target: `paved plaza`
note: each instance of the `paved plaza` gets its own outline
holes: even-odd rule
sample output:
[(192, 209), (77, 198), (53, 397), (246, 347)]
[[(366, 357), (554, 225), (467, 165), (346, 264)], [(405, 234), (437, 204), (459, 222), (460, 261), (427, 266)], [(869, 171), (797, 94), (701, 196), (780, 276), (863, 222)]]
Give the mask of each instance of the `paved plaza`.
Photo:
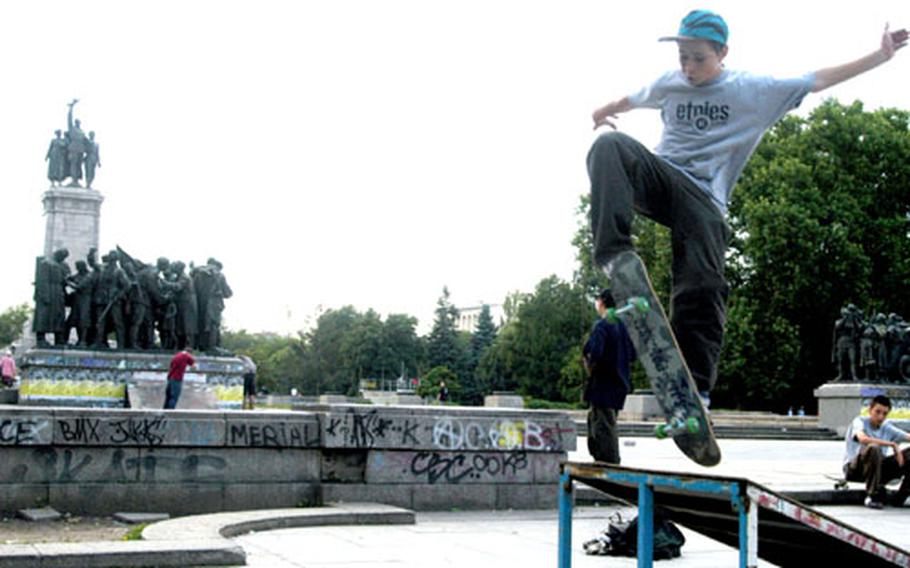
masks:
[[(557, 559), (557, 516), (555, 511), (453, 512), (418, 513), (416, 525), (387, 527), (333, 527), (279, 530), (241, 536), (233, 539), (246, 550), (248, 566), (260, 568), (326, 568), (336, 566), (392, 566), (401, 568), (443, 566), (501, 567), (554, 567)], [(661, 470), (704, 473), (749, 478), (773, 489), (830, 492), (834, 483), (824, 476), (838, 474), (843, 442), (801, 441), (719, 440), (725, 460), (716, 468), (703, 468), (684, 458), (672, 443), (643, 438), (622, 439), (623, 465)], [(905, 530), (910, 508), (873, 511), (860, 506), (826, 506), (819, 510), (910, 551), (910, 531)], [(634, 507), (576, 507), (573, 522), (573, 567), (636, 566), (635, 558), (590, 557), (583, 553), (582, 544), (605, 528), (612, 513), (619, 510), (626, 516), (635, 515)], [(678, 567), (701, 567), (736, 566), (739, 558), (736, 550), (684, 529), (687, 541), (681, 558), (657, 564)], [(584, 438), (579, 440), (579, 450), (569, 455), (572, 461), (589, 461)], [(759, 566), (773, 566), (764, 561)]]

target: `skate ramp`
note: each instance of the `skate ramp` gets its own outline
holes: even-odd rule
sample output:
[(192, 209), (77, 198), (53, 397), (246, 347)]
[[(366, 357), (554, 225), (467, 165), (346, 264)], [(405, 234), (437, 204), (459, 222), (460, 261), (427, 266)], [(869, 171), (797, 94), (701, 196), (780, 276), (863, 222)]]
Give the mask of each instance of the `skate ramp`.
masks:
[[(748, 507), (758, 507), (757, 556), (780, 566), (860, 566), (864, 567), (895, 566), (910, 567), (910, 552), (747, 479), (684, 473), (663, 472), (593, 463), (564, 463), (564, 470), (571, 478), (631, 504), (637, 504), (640, 484), (644, 482), (652, 489), (655, 508), (660, 508), (669, 519), (699, 533), (736, 548), (740, 542), (740, 517), (732, 503), (740, 495), (748, 496)], [(733, 488), (729, 495), (705, 490), (723, 483)]]

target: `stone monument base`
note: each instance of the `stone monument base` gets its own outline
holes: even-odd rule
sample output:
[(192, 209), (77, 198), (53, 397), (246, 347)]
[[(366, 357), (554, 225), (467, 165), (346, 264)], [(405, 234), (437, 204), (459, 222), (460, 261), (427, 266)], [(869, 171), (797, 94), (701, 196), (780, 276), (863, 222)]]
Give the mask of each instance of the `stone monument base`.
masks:
[[(133, 351), (41, 348), (27, 350), (20, 360), (21, 381), (19, 403), (24, 405), (122, 408), (131, 405), (146, 408), (158, 407), (162, 404), (167, 372), (173, 353), (166, 351)], [(209, 402), (200, 402), (196, 407), (241, 408), (244, 364), (237, 356), (196, 355), (196, 369), (187, 371), (181, 401), (185, 405), (198, 398)], [(212, 394), (197, 397), (193, 394), (206, 391)], [(132, 401), (127, 395), (128, 385), (133, 393)], [(161, 402), (156, 401), (160, 390)], [(141, 393), (152, 392), (148, 397)]]
[(845, 435), (847, 427), (854, 418), (861, 414), (867, 415), (869, 403), (876, 395), (885, 395), (891, 399), (892, 407), (889, 418), (905, 429), (910, 425), (910, 386), (878, 383), (849, 382), (833, 381), (824, 384), (814, 391), (818, 404), (819, 425), (836, 431), (840, 437)]
[(503, 408), (513, 408), (520, 409), (524, 408), (524, 402), (523, 397), (513, 392), (494, 392), (493, 394), (484, 396), (484, 407)]
[(18, 388), (0, 388), (0, 404), (18, 404), (19, 398), (19, 392)]
[(645, 391), (629, 394), (626, 398), (623, 409), (619, 413), (618, 418), (622, 420), (637, 421), (646, 421), (657, 418), (663, 419), (663, 413), (657, 400), (655, 394)]

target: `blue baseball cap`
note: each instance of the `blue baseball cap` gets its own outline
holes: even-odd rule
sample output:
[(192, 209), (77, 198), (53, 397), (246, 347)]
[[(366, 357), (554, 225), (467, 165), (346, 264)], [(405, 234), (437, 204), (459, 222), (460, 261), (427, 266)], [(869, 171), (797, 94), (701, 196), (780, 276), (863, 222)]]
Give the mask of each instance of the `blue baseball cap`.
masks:
[(710, 40), (722, 45), (726, 45), (729, 33), (727, 25), (721, 16), (708, 10), (693, 10), (682, 19), (677, 36), (660, 37), (658, 41)]

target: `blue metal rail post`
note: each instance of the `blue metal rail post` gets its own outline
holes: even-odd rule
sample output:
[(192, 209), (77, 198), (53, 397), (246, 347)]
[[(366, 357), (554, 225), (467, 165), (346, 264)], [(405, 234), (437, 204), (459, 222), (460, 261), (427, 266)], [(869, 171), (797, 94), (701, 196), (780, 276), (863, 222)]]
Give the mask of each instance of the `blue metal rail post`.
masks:
[(558, 568), (571, 568), (572, 521), (573, 497), (572, 483), (573, 483), (568, 471), (564, 468), (560, 478), (559, 495), (559, 526), (558, 549)]
[[(736, 481), (705, 479), (689, 480), (674, 474), (663, 475), (652, 472), (612, 471), (605, 470), (592, 477), (623, 484), (627, 487), (638, 487), (638, 531), (637, 536), (638, 568), (652, 568), (654, 548), (654, 487), (667, 487), (703, 495), (727, 496), (738, 516), (739, 568), (753, 568), (757, 566), (758, 524), (758, 508), (746, 492), (745, 486)], [(571, 464), (564, 464), (560, 480), (559, 503), (559, 568), (570, 568), (571, 564), (572, 482), (573, 478)]]
[(638, 489), (638, 513), (637, 536), (637, 546), (638, 568), (652, 568), (653, 564), (653, 555), (654, 537), (653, 528), (654, 498), (652, 489), (648, 484), (647, 479), (643, 479), (639, 482)]

